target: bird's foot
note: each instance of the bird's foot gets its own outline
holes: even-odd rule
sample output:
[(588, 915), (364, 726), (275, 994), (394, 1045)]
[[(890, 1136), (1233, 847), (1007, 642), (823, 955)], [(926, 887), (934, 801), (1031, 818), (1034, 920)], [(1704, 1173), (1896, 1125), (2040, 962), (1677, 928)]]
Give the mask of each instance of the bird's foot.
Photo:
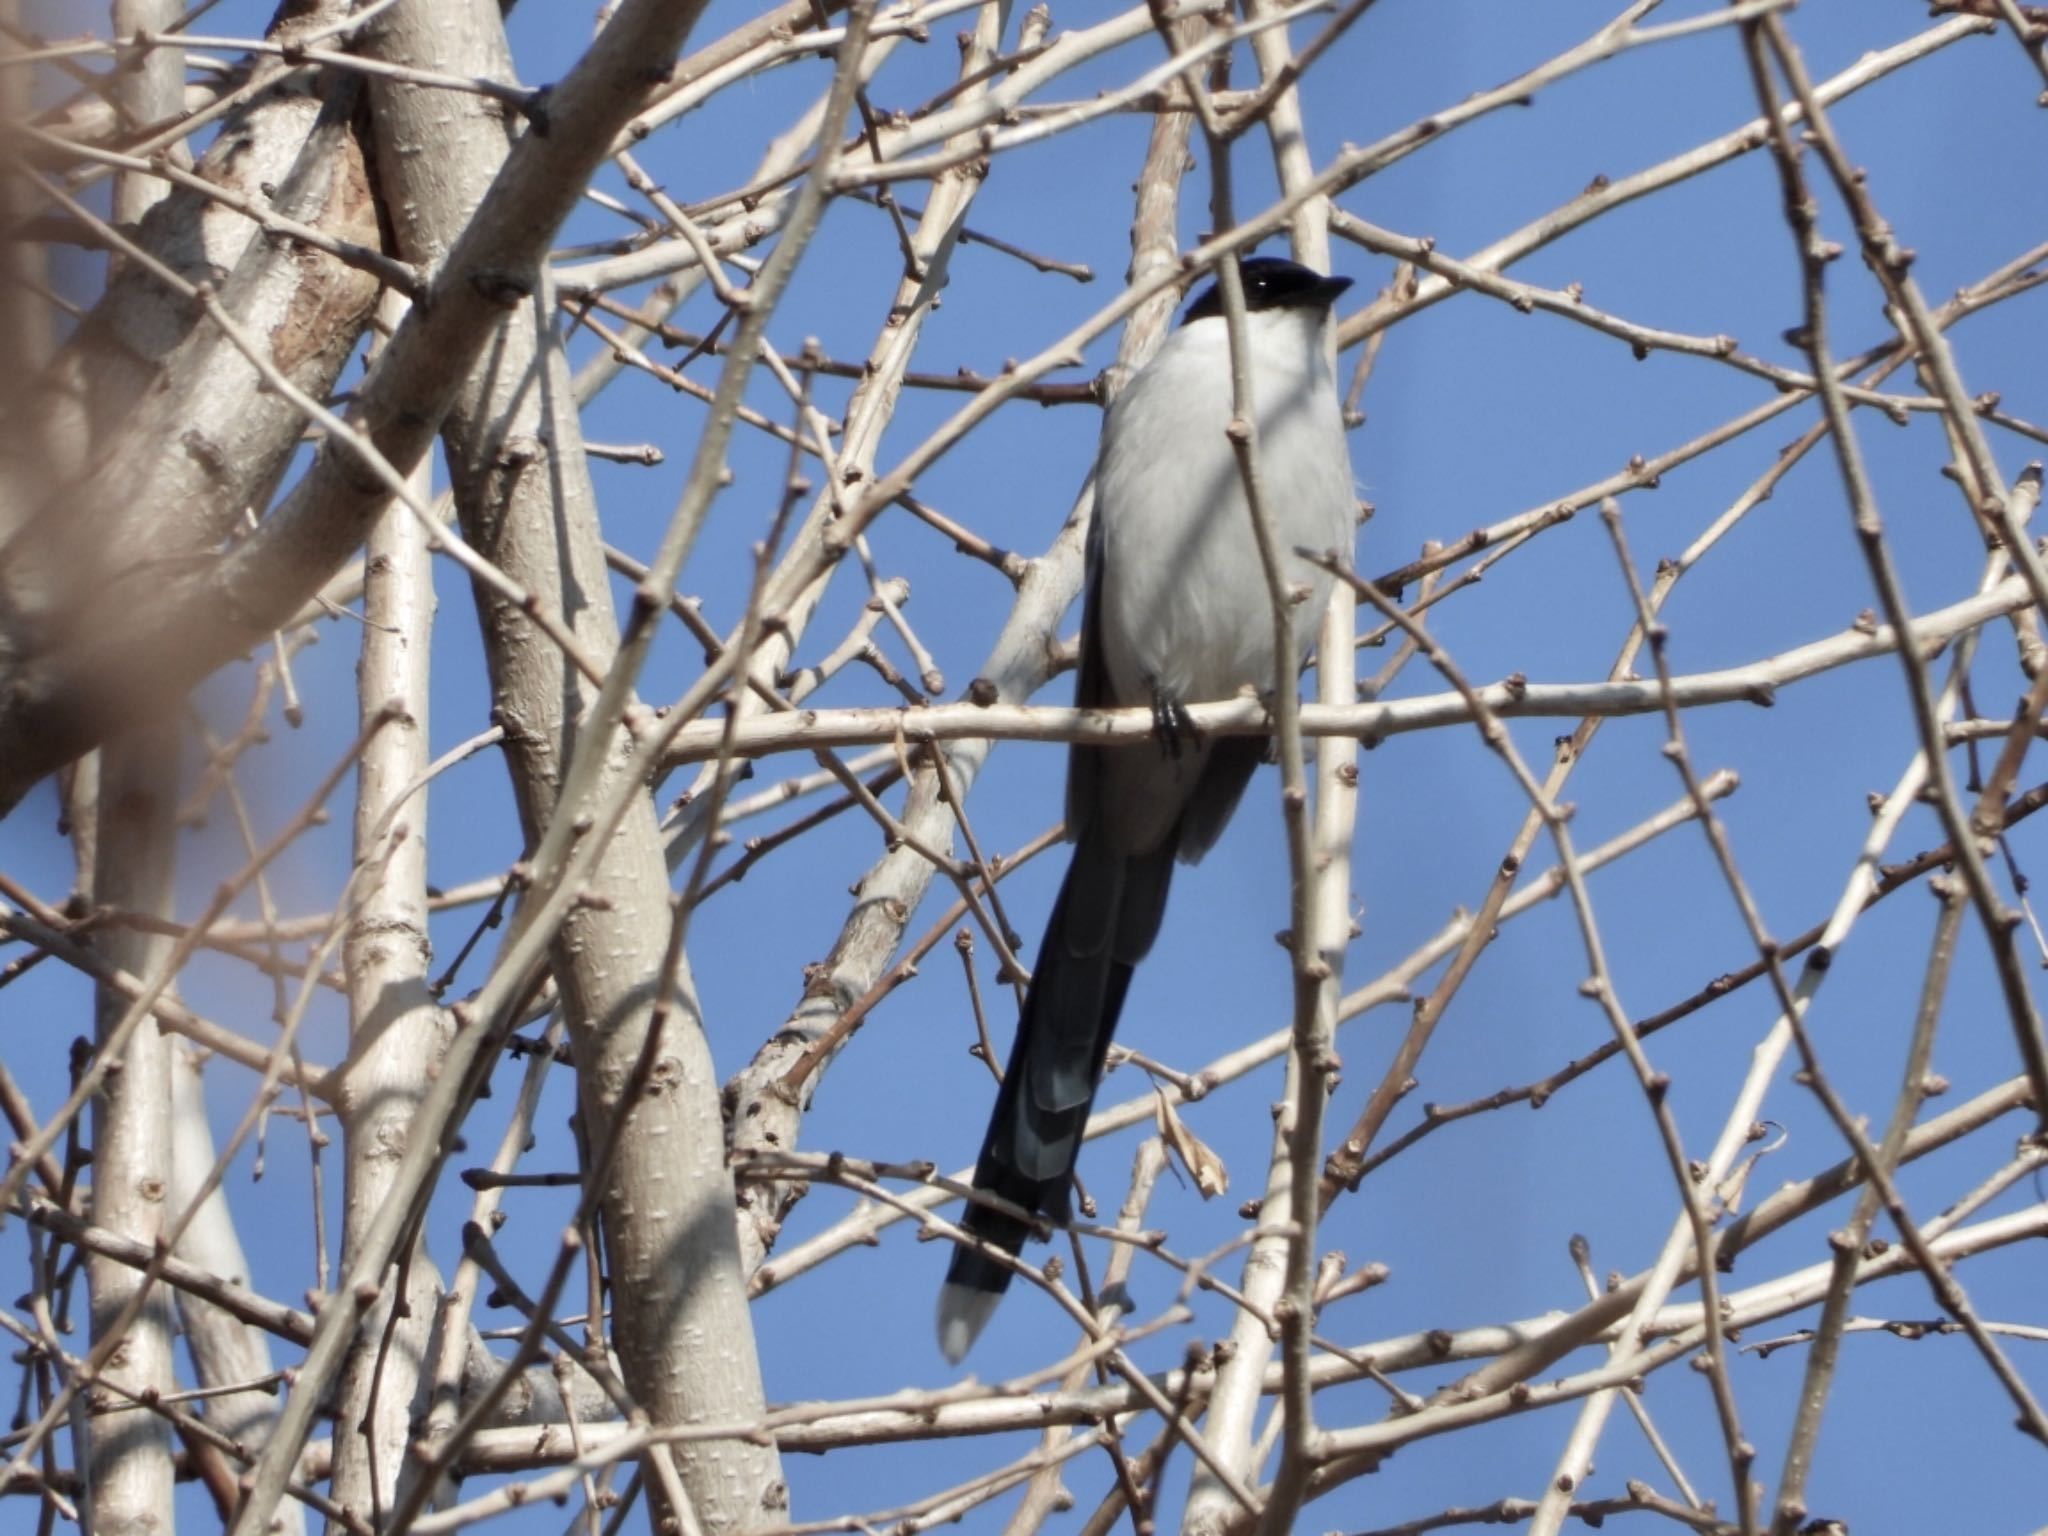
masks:
[(1154, 682), (1152, 696), (1153, 732), (1164, 755), (1176, 761), (1182, 756), (1184, 745), (1199, 749), (1203, 744), (1202, 736), (1181, 700)]

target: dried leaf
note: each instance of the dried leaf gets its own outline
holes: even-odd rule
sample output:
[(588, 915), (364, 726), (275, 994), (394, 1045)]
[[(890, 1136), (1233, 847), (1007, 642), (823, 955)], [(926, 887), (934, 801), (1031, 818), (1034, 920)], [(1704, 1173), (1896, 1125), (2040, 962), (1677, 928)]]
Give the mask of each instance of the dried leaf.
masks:
[[(1766, 1156), (1780, 1149), (1789, 1138), (1789, 1134), (1780, 1127), (1778, 1136), (1767, 1145), (1759, 1147), (1739, 1161), (1714, 1191), (1727, 1215), (1740, 1214), (1741, 1204), (1748, 1180), (1759, 1162)], [(1765, 1128), (1759, 1123), (1752, 1139), (1760, 1140)]]
[(1155, 1086), (1156, 1120), (1162, 1138), (1185, 1169), (1203, 1198), (1208, 1199), (1228, 1190), (1228, 1171), (1219, 1156), (1188, 1128), (1164, 1093)]

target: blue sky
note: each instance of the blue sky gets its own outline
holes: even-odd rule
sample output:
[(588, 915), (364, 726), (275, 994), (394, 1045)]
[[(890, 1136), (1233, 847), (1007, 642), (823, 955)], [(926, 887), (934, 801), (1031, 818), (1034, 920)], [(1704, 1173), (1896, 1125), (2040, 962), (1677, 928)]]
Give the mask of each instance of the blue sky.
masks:
[[(1357, 559), (1371, 573), (1658, 454), (1771, 397), (1770, 385), (1696, 357), (1632, 358), (1625, 344), (1468, 293), (1388, 334), (1352, 445), (1362, 494), (1376, 506)], [(1647, 1266), (1677, 1207), (1642, 1095), (1617, 1064), (1528, 1109), (1479, 1116), (1424, 1140), (1334, 1207), (1325, 1242), (1392, 1268), (1391, 1282), (1330, 1310), (1323, 1330), (1346, 1343), (1532, 1315), (1582, 1296), (1565, 1244), (1583, 1232), (1599, 1273)], [(1747, 122), (1756, 104), (1733, 31), (1632, 51), (1456, 132), (1342, 195), (1342, 207), (1463, 256), (1574, 196)], [(2009, 34), (1968, 39), (1842, 103), (1832, 118), (1935, 303), (2044, 238), (2041, 80)], [(2048, 1463), (1966, 1342), (1849, 1339), (1808, 1501), (1865, 1531), (2033, 1531), (2048, 1493)], [(1889, 789), (1914, 747), (1901, 670), (1885, 658), (1787, 688), (1772, 709), (1722, 705), (1686, 720), (1696, 762), (1743, 776), (1723, 815), (1769, 926), (1789, 936), (1828, 914), (1869, 825), (1866, 792)], [(1648, 326), (1737, 336), (1747, 351), (1798, 368), (1799, 271), (1770, 160), (1754, 154), (1597, 221), (1513, 269)], [(1148, 123), (1132, 114), (996, 158), (968, 223), (1095, 270), (1087, 285), (966, 245), (915, 366), (988, 372), (1043, 347), (1113, 297), (1128, 255), (1129, 197)], [(1353, 886), (1364, 932), (1346, 959), (1347, 989), (1373, 978), (1481, 897), (1526, 808), (1507, 773), (1466, 729), (1397, 738), (1365, 757)], [(1180, 875), (1160, 946), (1136, 983), (1119, 1038), (1186, 1071), (1287, 1019), (1286, 864), (1270, 772), (1209, 861)], [(1303, 105), (1317, 163), (1502, 81), (1592, 33), (1619, 7), (1568, 0), (1382, 0), (1309, 75)], [(1831, 458), (1819, 451), (1684, 581), (1665, 613), (1678, 672), (1742, 663), (1839, 631), (1874, 600)], [(972, 1159), (990, 1095), (956, 961), (942, 946), (831, 1068), (803, 1132), (806, 1147), (958, 1168)], [(847, 815), (772, 858), (698, 914), (692, 953), (719, 1072), (730, 1076), (787, 1014), (847, 913), (846, 886), (882, 851), (875, 827)], [(771, 1399), (870, 1395), (950, 1380), (929, 1333), (942, 1257), (900, 1227), (756, 1305)], [(1605, 1040), (1569, 905), (1557, 901), (1507, 925), (1456, 999), (1388, 1136), (1421, 1112), (1541, 1076)], [(1546, 533), (1436, 611), (1431, 624), (1469, 677), (1601, 678), (1634, 614), (1606, 534), (1590, 511)], [(1639, 1019), (1753, 956), (1697, 831), (1680, 830), (1589, 882), (1624, 1009)], [(1032, 555), (1050, 543), (1090, 462), (1095, 411), (1014, 404), (921, 479), (917, 494), (1001, 545)], [(1811, 1016), (1832, 1079), (1878, 1125), (1890, 1109), (1935, 907), (1908, 890), (1863, 917)], [(1302, 1529), (1360, 1529), (1542, 1489), (1570, 1425), (1566, 1409), (1418, 1445), (1304, 1513)], [(1909, 600), (1922, 612), (1968, 594), (1983, 562), (1930, 415), (1900, 427), (1862, 411), (1856, 421)], [(771, 330), (786, 355), (814, 335), (833, 358), (863, 357), (880, 325), (899, 259), (886, 216), (850, 202), (833, 209)], [(684, 202), (732, 188), (828, 78), (816, 60), (737, 86), (647, 141), (641, 161)], [(911, 617), (957, 693), (973, 676), (1009, 607), (1003, 580), (909, 518), (883, 519), (871, 537), (879, 569), (912, 581)], [(642, 555), (658, 543), (703, 417), (695, 404), (630, 373), (589, 414), (591, 439), (661, 445), (664, 466), (594, 465), (608, 538)], [(855, 1451), (786, 1461), (799, 1519), (889, 1507), (1024, 1452), (1022, 1440)], [(1817, 416), (1805, 405), (1623, 501), (1637, 564), (1678, 553)], [(1689, 1153), (1703, 1156), (1774, 1008), (1749, 988), (1652, 1040)], [(1150, 1216), (1191, 1253), (1240, 1231), (1236, 1205), (1261, 1187), (1276, 1065), (1186, 1112), (1231, 1169), (1231, 1195), (1208, 1205), (1168, 1178)], [(299, 668), (312, 718), (252, 759), (243, 786), (274, 826), (352, 735), (353, 631), (330, 625)], [(1567, 790), (1584, 850), (1679, 798), (1657, 719), (1611, 722)], [(749, 434), (683, 583), (721, 626), (738, 617), (748, 554), (776, 503), (784, 450)], [(232, 1183), (261, 1290), (295, 1302), (311, 1275), (301, 1130), (273, 1122), (263, 1181)], [(449, 886), (498, 872), (520, 853), (501, 764), (486, 754), (447, 777), (432, 801), (434, 879)], [(2028, 294), (1953, 331), (1964, 379), (2021, 419), (2048, 420), (2042, 295)], [(1957, 1102), (2018, 1070), (1976, 923), (1967, 924), (1935, 1059)], [(83, 991), (48, 964), (0, 994), (0, 1048), (41, 1109), (61, 1099), (62, 1042), (89, 1026)], [(1060, 815), (1061, 751), (1023, 744), (997, 750), (970, 806), (985, 847), (1014, 849)], [(1817, 79), (1932, 25), (1921, 6), (1806, 0), (1788, 21)], [(466, 583), (444, 564), (432, 733), (438, 749), (483, 729), (488, 711)], [(1702, 1491), (1731, 1506), (1704, 1378), (1678, 1367), (1654, 1378), (1646, 1400)], [(968, 1362), (991, 1380), (1052, 1359), (1072, 1333), (1046, 1301), (1018, 1292)], [(1794, 1349), (1734, 1367), (1744, 1425), (1773, 1481), (1804, 1358)], [(1842, 1157), (1841, 1139), (1782, 1073), (1765, 1111), (1787, 1136), (1751, 1186), (1761, 1193)], [(589, 34), (589, 7), (529, 0), (511, 16), (514, 53), (529, 84), (560, 75)], [(1988, 1175), (2023, 1128), (2015, 1118), (1902, 1176), (1923, 1217)], [(3, 867), (53, 899), (70, 885), (47, 791), (0, 827)], [(2020, 1247), (1971, 1262), (1962, 1276), (1985, 1317), (2039, 1323), (2040, 1255)], [(922, 102), (953, 78), (955, 17), (895, 54), (871, 92), (880, 110)], [(1346, 1025), (1333, 1129), (1357, 1114), (1407, 1020), (1398, 1006)], [(295, 913), (328, 903), (346, 864), (346, 814), (278, 866), (279, 906)], [(1889, 336), (1878, 290), (1850, 251), (1829, 277), (1835, 346), (1845, 355)], [(212, 961), (187, 978), (193, 1005), (260, 1035), (270, 988)], [(568, 1202), (535, 1190), (514, 1196), (506, 1250), (539, 1275)], [(1743, 1258), (1733, 1286), (1821, 1260), (1838, 1209)], [(1634, 1475), (1668, 1487), (1635, 1428), (1616, 1416), (1588, 1491), (1615, 1494)], [(1157, 62), (1149, 37), (1056, 83), (1051, 99), (1084, 100)], [(959, 396), (909, 391), (883, 443), (887, 467), (957, 406)], [(1994, 625), (1975, 674), (1980, 713), (2005, 713), (2024, 685)], [(239, 861), (220, 818), (189, 840), (190, 906)], [(701, 658), (680, 635), (658, 648), (642, 692), (656, 702), (682, 693)], [(1113, 1210), (1138, 1132), (1091, 1145), (1081, 1173)], [(530, 1168), (569, 1168), (567, 1074), (557, 1074)], [(1031, 944), (1059, 872), (1049, 857), (1003, 888)], [(799, 656), (828, 651), (866, 596), (843, 572)], [(1926, 1286), (1905, 1278), (1860, 1296), (1860, 1315), (1933, 1317)], [(1209, 1301), (1193, 1326), (1137, 1350), (1154, 1367), (1229, 1326)], [(821, 1186), (792, 1217), (785, 1247), (844, 1214), (850, 1197)], [(1241, 212), (1273, 196), (1262, 143), (1237, 150)], [(1391, 264), (1339, 243), (1334, 262), (1368, 302)], [(458, 1186), (434, 1208), (433, 1248), (451, 1263), (468, 1196)], [(1206, 226), (1207, 157), (1198, 151), (1180, 226), (1189, 245)], [(201, 694), (216, 723), (238, 716), (247, 679), (231, 672)], [(1371, 1395), (1347, 1388), (1320, 1410), (1334, 1423), (1379, 1417)], [(818, 703), (884, 703), (878, 682), (848, 673)], [(1909, 813), (1893, 858), (1941, 840), (1925, 808)], [(337, 1060), (342, 1020), (321, 1004), (308, 1054)], [(1568, 722), (1527, 721), (1513, 734), (1533, 764)], [(620, 221), (586, 204), (563, 243), (617, 234)], [(1070, 1474), (1084, 1514), (1108, 1480), (1098, 1456)], [(203, 24), (221, 33), (261, 25), (259, 10), (225, 3)], [(494, 1145), (507, 1091), (482, 1106), (468, 1145)], [(2041, 868), (2042, 835), (2028, 823), (2010, 841), (2021, 871)], [(718, 2), (694, 34), (706, 42), (752, 12)], [(1993, 434), (2008, 479), (2040, 445)], [(215, 1067), (217, 1113), (231, 1115), (247, 1083)], [(444, 957), (470, 932), (473, 910), (436, 924)], [(2040, 1344), (2012, 1341), (2013, 1358), (2041, 1392)], [(1854, 245), (1848, 218), (1824, 191), (1824, 232)], [(1168, 1278), (1140, 1269), (1140, 1306), (1164, 1304)], [(1097, 4), (1055, 11), (1056, 29), (1112, 14)], [(1143, 1088), (1129, 1067), (1105, 1085), (1105, 1104)], [(1394, 693), (1442, 687), (1417, 661)], [(677, 321), (698, 330), (716, 313), (703, 295)], [(0, 1234), (0, 1263), (22, 1254), (19, 1224)], [(952, 897), (942, 889), (910, 927), (921, 933)], [(962, 1522), (996, 1531), (1009, 1499)], [(2025, 1180), (1993, 1212), (2042, 1198)], [(1007, 1025), (981, 946), (983, 993)], [(1713, 10), (1673, 0), (1655, 21)]]

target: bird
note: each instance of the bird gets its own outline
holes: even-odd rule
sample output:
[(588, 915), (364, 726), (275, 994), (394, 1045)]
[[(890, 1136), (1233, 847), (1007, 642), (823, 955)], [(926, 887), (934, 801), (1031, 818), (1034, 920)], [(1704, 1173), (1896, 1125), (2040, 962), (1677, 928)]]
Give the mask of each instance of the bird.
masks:
[[(1276, 624), (1240, 469), (1227, 430), (1233, 418), (1232, 357), (1219, 283), (1212, 282), (1106, 412), (1097, 455), (1076, 688), (1078, 707), (1151, 706), (1156, 745), (1074, 745), (1067, 760), (1066, 835), (1074, 850), (1047, 922), (974, 1176), (975, 1187), (1036, 1215), (1064, 1221), (1080, 1142), (1133, 972), (1157, 937), (1175, 861), (1195, 863), (1215, 844), (1266, 749), (1260, 737), (1202, 738), (1186, 715), (1187, 705), (1295, 684), (1328, 603), (1333, 578), (1294, 550), (1350, 552), (1359, 509), (1331, 355), (1332, 307), (1351, 282), (1279, 257), (1239, 260), (1246, 312), (1246, 348), (1263, 500), (1292, 594), (1292, 654), (1275, 657)], [(956, 1245), (938, 1303), (938, 1341), (947, 1361), (958, 1365), (986, 1324), (1011, 1279), (1011, 1270), (978, 1247)], [(972, 1201), (959, 1225), (990, 1246), (1018, 1256), (1035, 1223)]]

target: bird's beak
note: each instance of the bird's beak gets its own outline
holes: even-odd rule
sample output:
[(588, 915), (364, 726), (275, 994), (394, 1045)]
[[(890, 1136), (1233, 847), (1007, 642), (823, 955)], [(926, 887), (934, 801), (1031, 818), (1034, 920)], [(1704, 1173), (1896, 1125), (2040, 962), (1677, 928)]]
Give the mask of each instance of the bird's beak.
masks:
[(1353, 285), (1354, 280), (1348, 276), (1330, 275), (1322, 278), (1316, 291), (1317, 300), (1326, 306), (1334, 306), (1339, 297)]

